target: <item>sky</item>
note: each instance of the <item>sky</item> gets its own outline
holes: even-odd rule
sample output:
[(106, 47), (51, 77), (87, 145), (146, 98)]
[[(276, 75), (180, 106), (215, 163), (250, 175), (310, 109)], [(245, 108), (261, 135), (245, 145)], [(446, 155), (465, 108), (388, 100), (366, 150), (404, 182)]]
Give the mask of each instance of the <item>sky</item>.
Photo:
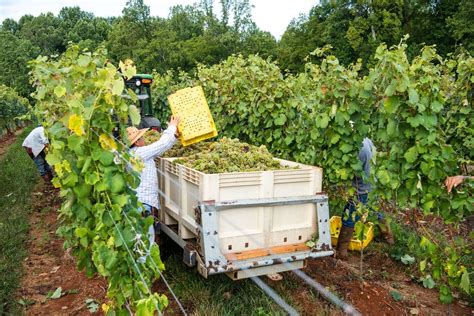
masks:
[[(119, 16), (127, 0), (0, 0), (0, 22), (9, 17), (17, 21), (22, 15), (29, 14), (36, 16), (42, 13), (51, 12), (57, 15), (62, 7), (69, 6), (78, 6), (84, 11), (92, 12), (97, 16)], [(271, 32), (278, 39), (279, 39), (292, 19), (297, 17), (301, 14), (307, 14), (312, 7), (319, 2), (316, 0), (249, 0), (254, 7), (252, 10), (253, 19), (260, 29)], [(169, 12), (169, 8), (174, 5), (186, 5), (195, 3), (198, 0), (144, 0), (145, 4), (150, 6), (151, 16), (167, 17)]]

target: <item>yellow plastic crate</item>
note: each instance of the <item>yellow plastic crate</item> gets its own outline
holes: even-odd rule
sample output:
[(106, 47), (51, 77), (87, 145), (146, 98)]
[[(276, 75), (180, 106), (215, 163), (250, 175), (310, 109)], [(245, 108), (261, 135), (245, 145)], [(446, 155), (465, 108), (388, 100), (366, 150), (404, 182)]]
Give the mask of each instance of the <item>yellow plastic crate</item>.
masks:
[[(369, 222), (365, 223), (366, 226), (364, 235), (364, 239), (360, 242), (354, 235), (348, 247), (349, 250), (356, 250), (360, 251), (362, 249), (366, 248), (369, 243), (373, 240), (374, 236), (374, 232), (373, 223)], [(339, 216), (333, 216), (330, 220), (330, 224), (331, 240), (333, 247), (337, 246), (338, 238), (342, 224), (341, 217)]]
[(182, 89), (167, 97), (168, 99), (172, 113), (180, 117), (181, 121), (178, 127), (180, 134), (180, 140), (183, 146), (187, 146), (191, 144), (217, 136), (217, 131), (201, 85), (196, 87)]

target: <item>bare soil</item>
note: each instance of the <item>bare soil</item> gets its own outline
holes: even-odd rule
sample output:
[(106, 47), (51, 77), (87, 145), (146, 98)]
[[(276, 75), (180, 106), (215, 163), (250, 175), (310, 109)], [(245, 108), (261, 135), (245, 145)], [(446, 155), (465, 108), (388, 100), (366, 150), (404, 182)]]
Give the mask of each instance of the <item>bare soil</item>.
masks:
[[(331, 257), (322, 259), (309, 261), (308, 265), (303, 271), (316, 280), (331, 290), (342, 299), (356, 307), (364, 315), (473, 315), (474, 310), (458, 301), (449, 305), (444, 305), (439, 302), (437, 290), (427, 289), (413, 281), (405, 272), (403, 266), (395, 262), (383, 253), (377, 250), (375, 244), (373, 248), (368, 248), (363, 258), (361, 271), (360, 253), (353, 253), (346, 262)], [(398, 293), (402, 296), (400, 301), (396, 301), (391, 293)]]
[(10, 145), (13, 144), (18, 136), (19, 135), (23, 132), (23, 128), (21, 128), (14, 132), (15, 133), (8, 134), (4, 137), (0, 139), (0, 157), (2, 157), (7, 151)]
[[(68, 252), (63, 249), (63, 241), (56, 235), (58, 210), (61, 203), (57, 191), (41, 183), (33, 194), (33, 210), (30, 216), (30, 239), (28, 245), (28, 257), (23, 261), (24, 273), (24, 278), (18, 293), (18, 300), (22, 299), (26, 303), (25, 314), (30, 315), (87, 315), (92, 314), (87, 310), (86, 299), (93, 299), (99, 306), (106, 301), (105, 295), (107, 287), (107, 283), (105, 279), (97, 277), (90, 279), (84, 273), (77, 270), (75, 260)], [(48, 293), (52, 293), (61, 286), (62, 297), (56, 299), (48, 298)]]

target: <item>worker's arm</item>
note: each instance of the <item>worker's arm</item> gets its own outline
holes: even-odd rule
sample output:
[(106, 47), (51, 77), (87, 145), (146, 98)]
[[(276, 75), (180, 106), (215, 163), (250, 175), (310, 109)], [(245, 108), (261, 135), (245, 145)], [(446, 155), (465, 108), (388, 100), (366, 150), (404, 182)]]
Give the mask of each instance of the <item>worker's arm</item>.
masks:
[(179, 119), (172, 117), (168, 125), (168, 127), (162, 134), (159, 140), (149, 145), (140, 147), (136, 150), (142, 158), (144, 160), (152, 159), (156, 157), (161, 155), (173, 146), (176, 141), (177, 126), (179, 123)]
[(447, 177), (444, 183), (447, 189), (448, 193), (450, 193), (451, 192), (453, 187), (456, 187), (461, 184), (467, 179), (473, 180), (474, 178), (474, 176), (466, 176), (459, 175), (455, 176)]

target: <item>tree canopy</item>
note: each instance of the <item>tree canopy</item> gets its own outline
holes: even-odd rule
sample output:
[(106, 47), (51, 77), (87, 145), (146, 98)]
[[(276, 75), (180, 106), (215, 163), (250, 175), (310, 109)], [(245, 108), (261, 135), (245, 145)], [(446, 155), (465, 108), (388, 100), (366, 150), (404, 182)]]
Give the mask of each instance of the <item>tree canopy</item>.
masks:
[(303, 14), (291, 21), (279, 42), (268, 32), (260, 29), (252, 19), (252, 6), (248, 0), (201, 0), (193, 5), (178, 5), (171, 8), (166, 18), (151, 16), (149, 7), (141, 0), (128, 0), (119, 17), (106, 18), (98, 17), (77, 7), (65, 7), (56, 15), (46, 12), (38, 16), (24, 15), (19, 20), (5, 19), (0, 26), (0, 64), (5, 70), (0, 76), (0, 82), (16, 88), (23, 97), (29, 95), (27, 61), (39, 55), (54, 55), (63, 53), (71, 42), (83, 48), (94, 49), (102, 45), (107, 48), (110, 59), (116, 61), (132, 58), (141, 72), (164, 72), (171, 69), (194, 70), (198, 63), (213, 65), (233, 54), (257, 54), (264, 58), (271, 58), (279, 63), (282, 69), (295, 73), (303, 70), (305, 62), (316, 57), (310, 53), (319, 47), (332, 46), (331, 53), (338, 57), (339, 61), (346, 66), (362, 58), (364, 67), (370, 67), (374, 62), (375, 48), (382, 43), (389, 45), (397, 44), (406, 33), (410, 35), (407, 52), (409, 57), (416, 55), (424, 44), (436, 45), (437, 51), (443, 56), (460, 49), (464, 49), (472, 53), (474, 49), (474, 27), (470, 21), (474, 13), (474, 1), (463, 0), (323, 0), (315, 4), (308, 14)]

